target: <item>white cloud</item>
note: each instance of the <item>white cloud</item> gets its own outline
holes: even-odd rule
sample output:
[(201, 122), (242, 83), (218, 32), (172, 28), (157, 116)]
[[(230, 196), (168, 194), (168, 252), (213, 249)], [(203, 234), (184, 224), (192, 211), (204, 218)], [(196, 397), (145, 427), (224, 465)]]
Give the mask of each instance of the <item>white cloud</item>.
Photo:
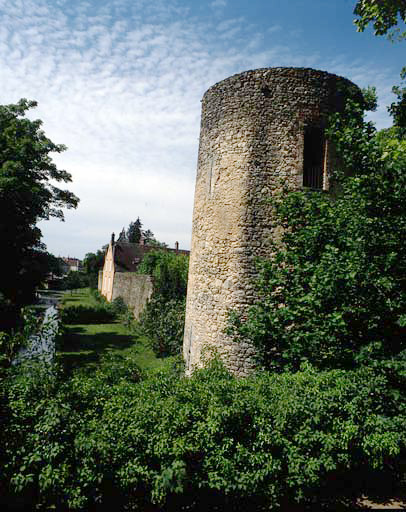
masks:
[(274, 26), (270, 26), (267, 30), (268, 33), (273, 33), (278, 32), (282, 30), (282, 27), (279, 25), (272, 25)]
[[(190, 16), (188, 9), (177, 4), (176, 0), (113, 0), (106, 2), (85, 2), (77, 0), (0, 0), (0, 103), (12, 103), (23, 97), (37, 100), (40, 104), (34, 115), (44, 120), (45, 133), (54, 141), (68, 145), (68, 152), (55, 157), (59, 166), (72, 173), (73, 181), (70, 187), (81, 199), (79, 210), (67, 212), (65, 225), (54, 221), (41, 224), (45, 240), (51, 252), (80, 257), (108, 242), (111, 232), (119, 230), (138, 216), (161, 239), (171, 245), (178, 239), (182, 246), (189, 245), (200, 118), (200, 100), (205, 90), (216, 82), (243, 70), (271, 66), (309, 66), (328, 70), (348, 77), (361, 85), (376, 84), (386, 97), (390, 92), (391, 74), (384, 70), (378, 75), (371, 65), (354, 62), (347, 56), (334, 60), (321, 57), (319, 53), (307, 55), (280, 44), (265, 47), (262, 31), (253, 31), (243, 18), (204, 18), (204, 22)], [(216, 0), (207, 6), (225, 8), (226, 0)], [(263, 33), (275, 32), (282, 29), (276, 24)], [(374, 116), (385, 124), (384, 110)]]
[(214, 1), (210, 3), (210, 6), (215, 9), (221, 9), (227, 6), (227, 0), (214, 0)]

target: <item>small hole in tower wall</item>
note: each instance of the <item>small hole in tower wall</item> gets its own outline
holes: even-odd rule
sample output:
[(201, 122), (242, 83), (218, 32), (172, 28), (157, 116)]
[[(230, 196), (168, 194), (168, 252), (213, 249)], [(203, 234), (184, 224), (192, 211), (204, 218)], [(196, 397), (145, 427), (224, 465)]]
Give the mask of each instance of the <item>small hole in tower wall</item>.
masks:
[(323, 189), (324, 156), (325, 142), (324, 131), (321, 127), (307, 126), (309, 127), (305, 127), (304, 138), (304, 149), (303, 172), (303, 186), (315, 189)]
[(270, 87), (265, 86), (263, 87), (262, 87), (261, 91), (265, 97), (269, 97), (271, 96), (271, 92), (269, 88)]

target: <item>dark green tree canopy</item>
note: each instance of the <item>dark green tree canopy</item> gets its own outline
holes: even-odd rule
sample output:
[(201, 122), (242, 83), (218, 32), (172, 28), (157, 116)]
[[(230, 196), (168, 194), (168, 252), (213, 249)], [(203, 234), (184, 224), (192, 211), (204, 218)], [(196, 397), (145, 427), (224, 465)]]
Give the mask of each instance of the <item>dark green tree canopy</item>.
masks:
[(126, 232), (125, 232), (124, 228), (120, 238), (124, 234), (127, 241), (131, 243), (140, 243), (142, 237), (145, 245), (153, 246), (158, 248), (162, 248), (166, 247), (166, 244), (157, 240), (154, 234), (150, 229), (144, 230), (142, 228), (143, 225), (139, 217), (135, 222), (130, 222)]
[(64, 170), (58, 169), (50, 157), (50, 153), (60, 153), (65, 150), (65, 146), (53, 143), (41, 129), (42, 122), (38, 120), (30, 120), (25, 115), (28, 110), (36, 106), (36, 102), (23, 99), (16, 104), (0, 106), (0, 201), (2, 212), (0, 220), (0, 235), (6, 248), (2, 253), (3, 268), (7, 268), (7, 272), (0, 285), (1, 292), (14, 304), (22, 304), (28, 300), (39, 281), (32, 272), (33, 261), (38, 260), (38, 253), (46, 248), (41, 242), (41, 232), (36, 225), (38, 221), (54, 217), (64, 220), (62, 208), (76, 208), (79, 200), (72, 192), (56, 187), (54, 182), (71, 182), (71, 175)]
[(135, 222), (130, 222), (129, 226), (127, 230), (127, 238), (130, 243), (139, 243), (141, 238), (142, 232), (142, 225), (139, 216)]
[(95, 253), (87, 253), (83, 261), (83, 265), (84, 271), (88, 278), (88, 283), (91, 288), (97, 288), (98, 284), (98, 275), (99, 271), (103, 269), (104, 262), (106, 250), (107, 246), (99, 250)]
[(14, 203), (13, 214), (20, 217), (27, 223), (34, 224), (40, 220), (47, 219), (51, 217), (64, 218), (62, 208), (75, 208), (78, 204), (78, 198), (71, 192), (57, 188), (50, 181), (71, 182), (71, 176), (67, 171), (58, 169), (49, 155), (53, 152), (60, 153), (66, 150), (65, 146), (56, 144), (46, 137), (41, 129), (42, 121), (38, 120), (33, 121), (25, 117), (26, 112), (37, 105), (36, 102), (23, 99), (16, 104), (0, 106), (0, 158), (1, 180), (0, 196), (3, 203)]
[[(389, 113), (392, 115), (394, 123), (393, 123), (397, 130), (400, 137), (406, 139), (406, 86), (405, 82), (403, 86), (394, 86), (391, 91), (396, 95), (397, 101), (393, 102), (388, 109)], [(403, 81), (406, 80), (406, 66), (401, 73), (401, 78)]]

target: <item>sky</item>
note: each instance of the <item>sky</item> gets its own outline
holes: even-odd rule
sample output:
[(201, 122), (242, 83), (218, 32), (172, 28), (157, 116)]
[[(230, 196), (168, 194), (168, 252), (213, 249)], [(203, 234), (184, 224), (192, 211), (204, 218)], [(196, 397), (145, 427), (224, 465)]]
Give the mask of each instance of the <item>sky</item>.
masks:
[(52, 156), (59, 167), (71, 173), (73, 181), (66, 186), (81, 199), (78, 209), (65, 211), (65, 223), (55, 219), (39, 223), (48, 251), (56, 255), (83, 258), (86, 253), (95, 252), (109, 242), (112, 231), (117, 234), (139, 216), (145, 229), (151, 229), (157, 238), (172, 247), (177, 240), (182, 248), (190, 248), (194, 188), (199, 138), (201, 99), (205, 91), (213, 84), (236, 73), (255, 68), (286, 66), (315, 68), (347, 77), (361, 87), (373, 85), (377, 88), (380, 108), (369, 116), (379, 129), (392, 125), (385, 108), (395, 99), (391, 87), (400, 82), (399, 74), (404, 62), (406, 43), (392, 44), (382, 37), (375, 37), (371, 30), (357, 34), (353, 21), (354, 0), (11, 0), (0, 0), (0, 104), (16, 103), (22, 97), (38, 101), (38, 106), (30, 117), (42, 119), (44, 132), (56, 143), (67, 145), (68, 151)]

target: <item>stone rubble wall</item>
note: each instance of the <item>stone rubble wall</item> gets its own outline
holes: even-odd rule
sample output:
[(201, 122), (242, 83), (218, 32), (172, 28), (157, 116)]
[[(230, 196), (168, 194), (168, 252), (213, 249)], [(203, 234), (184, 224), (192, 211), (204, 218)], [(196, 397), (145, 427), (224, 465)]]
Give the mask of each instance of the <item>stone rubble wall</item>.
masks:
[(112, 300), (120, 296), (133, 313), (136, 320), (138, 320), (145, 306), (152, 296), (153, 288), (152, 280), (150, 276), (129, 272), (115, 272), (114, 277), (112, 295)]
[[(254, 285), (256, 274), (256, 258), (271, 256), (271, 243), (281, 229), (273, 219), (269, 198), (283, 186), (296, 189), (303, 185), (303, 170), (304, 131), (306, 125), (324, 127), (329, 113), (342, 110), (347, 94), (359, 95), (359, 89), (346, 79), (321, 71), (299, 68), (266, 68), (235, 75), (211, 87), (203, 96), (200, 140), (196, 181), (184, 341), (184, 355), (188, 374), (195, 367), (202, 366), (206, 357), (211, 357), (216, 353), (233, 374), (244, 376), (250, 373), (255, 366), (255, 352), (250, 343), (233, 341), (226, 333), (229, 311), (234, 310), (244, 314), (257, 297)], [(329, 189), (328, 170), (334, 162), (332, 149), (326, 153), (326, 170), (323, 182), (323, 189)]]

